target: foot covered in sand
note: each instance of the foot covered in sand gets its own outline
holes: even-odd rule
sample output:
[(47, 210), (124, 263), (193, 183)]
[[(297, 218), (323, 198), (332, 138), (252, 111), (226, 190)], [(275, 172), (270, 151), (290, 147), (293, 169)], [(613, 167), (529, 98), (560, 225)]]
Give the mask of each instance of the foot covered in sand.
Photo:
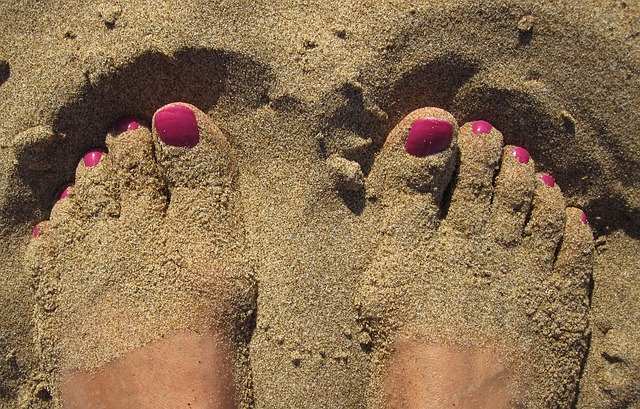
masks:
[(466, 407), (470, 408), (547, 407), (569, 407), (574, 400), (588, 342), (587, 320), (592, 263), (593, 237), (582, 210), (566, 207), (560, 188), (548, 174), (536, 174), (533, 161), (524, 148), (504, 146), (501, 133), (483, 120), (459, 127), (450, 113), (433, 107), (413, 111), (392, 130), (378, 156), (366, 183), (374, 217), (380, 220), (378, 253), (364, 276), (356, 301), (361, 320), (372, 339), (373, 374), (369, 395), (370, 407), (414, 408)]
[(30, 249), (38, 303), (35, 314), (43, 364), (42, 377), (46, 379), (55, 401), (67, 408), (177, 408), (242, 407), (251, 402), (247, 347), (256, 294), (251, 271), (242, 258), (246, 247), (237, 184), (238, 172), (229, 142), (204, 113), (189, 104), (177, 103), (163, 107), (155, 113), (151, 131), (132, 118), (123, 118), (106, 137), (107, 151), (88, 152), (77, 167), (75, 185), (65, 189), (47, 221), (37, 226)]

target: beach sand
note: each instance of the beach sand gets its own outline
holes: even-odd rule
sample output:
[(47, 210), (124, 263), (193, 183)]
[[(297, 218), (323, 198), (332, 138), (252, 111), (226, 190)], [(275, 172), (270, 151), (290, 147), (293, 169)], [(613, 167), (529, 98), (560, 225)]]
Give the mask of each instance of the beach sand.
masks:
[[(640, 406), (640, 240), (640, 96), (639, 71), (640, 8), (632, 1), (501, 2), (308, 2), (287, 1), (277, 2), (224, 2), (184, 1), (174, 6), (164, 2), (3, 2), (0, 12), (0, 330), (0, 407), (49, 407), (52, 401), (41, 363), (34, 320), (34, 284), (25, 259), (34, 226), (49, 217), (58, 190), (73, 179), (77, 163), (88, 150), (104, 146), (105, 136), (118, 117), (131, 114), (150, 124), (153, 113), (165, 103), (188, 102), (208, 114), (228, 138), (238, 162), (242, 214), (247, 238), (246, 262), (254, 267), (259, 292), (250, 349), (255, 407), (360, 408), (366, 404), (370, 373), (369, 335), (359, 325), (354, 300), (361, 278), (376, 254), (376, 219), (366, 218), (368, 203), (359, 189), (391, 129), (408, 113), (425, 105), (447, 109), (460, 124), (477, 119), (487, 120), (503, 133), (506, 144), (524, 146), (535, 159), (537, 170), (551, 173), (564, 193), (568, 205), (584, 209), (596, 237), (589, 350), (579, 389), (578, 408), (631, 408)], [(84, 365), (94, 367), (102, 358), (94, 357)]]

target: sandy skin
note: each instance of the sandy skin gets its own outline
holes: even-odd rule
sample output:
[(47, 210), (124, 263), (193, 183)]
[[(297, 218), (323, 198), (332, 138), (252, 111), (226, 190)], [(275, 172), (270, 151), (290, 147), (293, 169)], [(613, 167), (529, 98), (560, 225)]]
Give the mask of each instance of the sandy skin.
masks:
[(172, 104), (159, 109), (154, 117), (152, 131), (129, 118), (117, 125), (107, 137), (108, 152), (87, 154), (78, 166), (75, 183), (64, 191), (54, 207), (50, 220), (39, 225), (30, 248), (37, 285), (39, 340), (46, 374), (56, 405), (66, 407), (132, 407), (141, 408), (170, 407), (246, 407), (251, 400), (250, 375), (247, 360), (249, 325), (255, 306), (255, 285), (250, 267), (238, 258), (245, 243), (236, 188), (237, 170), (232, 152), (224, 136), (205, 114), (189, 104)]
[[(576, 399), (573, 394), (554, 395), (576, 381), (586, 349), (586, 314), (593, 242), (583, 213), (577, 209), (565, 209), (561, 192), (549, 175), (535, 175), (532, 160), (523, 148), (502, 146), (502, 135), (486, 122), (478, 121), (459, 128), (450, 113), (427, 107), (408, 115), (391, 133), (366, 184), (381, 200), (382, 218), (380, 254), (365, 277), (357, 303), (362, 318), (374, 341), (373, 360), (378, 363), (370, 387), (371, 406), (420, 408), (443, 407), (495, 408), (526, 407)], [(214, 232), (207, 242), (192, 242), (177, 231), (170, 215), (184, 216), (197, 227), (225, 231), (237, 240), (228, 247), (237, 251), (242, 231), (238, 222), (222, 222), (233, 210), (233, 178), (233, 170), (224, 138), (196, 107), (175, 103), (158, 111), (153, 123), (153, 134), (130, 122), (107, 140), (111, 154), (104, 159), (97, 153), (86, 156), (78, 171), (76, 185), (64, 191), (51, 219), (34, 233), (35, 271), (39, 274), (40, 314), (43, 324), (42, 345), (49, 358), (51, 382), (60, 382), (60, 404), (66, 407), (219, 407), (228, 408), (247, 403), (246, 362), (237, 343), (243, 308), (252, 305), (248, 298), (243, 305), (224, 300), (230, 290), (245, 296), (252, 294), (250, 282), (225, 272), (234, 263), (232, 253), (221, 251), (212, 263), (201, 264), (199, 256), (206, 246), (226, 248), (227, 242)], [(167, 242), (182, 236), (177, 254), (187, 255), (185, 291), (197, 291), (195, 285), (213, 288), (201, 302), (181, 304), (177, 312), (148, 314), (159, 306), (94, 286), (92, 291), (97, 300), (88, 311), (81, 309), (67, 282), (85, 278), (88, 271), (76, 267), (85, 255), (61, 238), (76, 231), (76, 239), (109, 252), (114, 242), (104, 241), (99, 232), (114, 228), (110, 221), (115, 214), (127, 221), (126, 230), (136, 221), (158, 220)], [(93, 354), (86, 355), (86, 338), (79, 339), (74, 329), (61, 332), (50, 325), (65, 322), (65, 317), (101, 336), (94, 342)], [(204, 177), (188, 167), (190, 150), (202, 144), (212, 150), (197, 154), (211, 154), (211, 171)], [(182, 286), (156, 287), (150, 297), (164, 300), (179, 296)], [(512, 281), (529, 283), (526, 298), (507, 296), (504, 285), (513, 287)], [(544, 299), (535, 293), (549, 286), (530, 277), (554, 281), (557, 292)], [(56, 258), (75, 260), (73, 267), (57, 273), (50, 260)], [(553, 373), (553, 384), (537, 381), (536, 365)], [(167, 252), (146, 236), (138, 250)], [(117, 271), (130, 271), (134, 263), (119, 256)], [(537, 315), (553, 310), (562, 321), (545, 321)], [(440, 296), (455, 286), (460, 296), (454, 300)], [(126, 341), (117, 347), (103, 345), (101, 338)], [(161, 330), (161, 339), (140, 344), (141, 340)], [(116, 184), (114, 166), (127, 169)], [(210, 315), (226, 316), (226, 321), (210, 321)], [(135, 275), (121, 278), (123, 285), (136, 280)], [(97, 362), (97, 368), (83, 368), (87, 361)], [(562, 356), (572, 356), (572, 360), (559, 365)], [(157, 144), (155, 155), (144, 147)], [(180, 267), (172, 272), (180, 284)], [(94, 327), (95, 318), (108, 326)], [(137, 338), (139, 347), (125, 346)], [(548, 330), (558, 325), (556, 333), (549, 337)], [(123, 303), (127, 306), (121, 314), (116, 307)], [(169, 188), (170, 199), (159, 193)], [(451, 196), (444, 194), (452, 182)], [(227, 289), (210, 283), (229, 284)], [(91, 233), (82, 230), (89, 222)], [(500, 162), (498, 178), (493, 176)]]
[[(586, 356), (588, 337), (587, 320), (594, 240), (582, 210), (566, 207), (561, 191), (549, 175), (535, 173), (533, 160), (522, 147), (503, 146), (501, 133), (484, 121), (471, 122), (459, 128), (451, 114), (439, 109), (427, 108), (412, 112), (391, 131), (369, 177), (368, 185), (379, 207), (371, 212), (380, 222), (379, 251), (363, 280), (356, 302), (364, 327), (373, 337), (374, 376), (370, 389), (370, 407), (450, 407), (498, 408), (521, 407), (561, 407), (575, 403), (578, 378)], [(414, 125), (417, 121), (432, 121), (433, 127), (422, 124), (419, 136)], [(416, 142), (438, 147), (434, 150), (415, 148)], [(442, 120), (452, 124), (443, 131)]]

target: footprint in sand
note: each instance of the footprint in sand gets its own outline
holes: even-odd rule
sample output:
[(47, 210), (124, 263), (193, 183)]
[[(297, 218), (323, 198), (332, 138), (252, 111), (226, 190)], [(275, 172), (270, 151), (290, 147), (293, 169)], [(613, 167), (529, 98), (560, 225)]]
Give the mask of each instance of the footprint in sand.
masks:
[(380, 220), (378, 253), (365, 274), (355, 302), (362, 322), (372, 339), (373, 374), (368, 397), (370, 407), (419, 408), (468, 407), (478, 408), (541, 407), (569, 407), (576, 399), (577, 386), (585, 358), (589, 336), (587, 326), (593, 246), (592, 234), (582, 210), (566, 207), (560, 188), (549, 175), (535, 173), (533, 161), (522, 147), (504, 146), (502, 135), (488, 123), (480, 120), (459, 127), (449, 112), (428, 107), (409, 114), (390, 133), (366, 182), (375, 219)]
[(152, 132), (132, 118), (124, 118), (106, 138), (107, 152), (89, 152), (77, 167), (75, 185), (64, 190), (47, 220), (36, 228), (30, 249), (38, 304), (35, 313), (43, 366), (40, 380), (46, 383), (56, 404), (71, 408), (98, 408), (223, 407), (248, 406), (251, 400), (247, 345), (257, 295), (251, 271), (242, 259), (245, 243), (237, 181), (238, 171), (228, 141), (204, 113), (190, 105), (181, 103), (164, 106), (154, 114)]

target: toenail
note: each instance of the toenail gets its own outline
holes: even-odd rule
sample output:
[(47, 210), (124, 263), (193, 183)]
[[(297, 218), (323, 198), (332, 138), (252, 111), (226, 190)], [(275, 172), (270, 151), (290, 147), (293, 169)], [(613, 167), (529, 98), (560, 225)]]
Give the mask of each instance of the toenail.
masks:
[(60, 200), (64, 199), (68, 196), (69, 192), (69, 189), (74, 186), (72, 185), (68, 185), (64, 187), (63, 187), (60, 192), (58, 196), (58, 200)]
[(539, 177), (539, 179), (543, 181), (544, 183), (550, 187), (554, 187), (555, 186), (555, 182), (552, 176), (551, 176), (547, 174), (541, 174)]
[(586, 215), (584, 212), (582, 213), (580, 218), (582, 223), (584, 224), (588, 224), (588, 220)]
[(135, 117), (130, 116), (126, 116), (121, 118), (115, 123), (114, 128), (117, 134), (120, 134), (129, 131), (137, 130), (140, 125), (138, 121)]
[(40, 232), (39, 230), (39, 226), (36, 225), (33, 230), (33, 237), (36, 238), (38, 237)]
[(512, 151), (512, 155), (521, 163), (526, 165), (529, 161), (529, 154), (527, 150), (523, 148), (519, 147), (515, 147)]
[(487, 134), (494, 128), (491, 124), (486, 121), (482, 120), (477, 120), (479, 121), (475, 121), (472, 125), (472, 130), (474, 134), (479, 135), (483, 134)]
[(156, 113), (154, 121), (154, 125), (161, 141), (168, 145), (178, 147), (193, 147), (197, 145), (199, 141), (199, 131), (198, 126), (194, 112), (186, 106), (180, 105), (172, 105), (163, 109)]
[(418, 119), (411, 125), (405, 146), (406, 152), (413, 156), (419, 157), (423, 157), (441, 152), (448, 147), (452, 140), (453, 128), (452, 124), (445, 120), (437, 118), (425, 118), (423, 119)]
[(83, 160), (85, 166), (88, 167), (92, 167), (98, 164), (100, 161), (102, 157), (102, 153), (103, 152), (95, 150), (97, 151), (92, 151), (84, 155)]

